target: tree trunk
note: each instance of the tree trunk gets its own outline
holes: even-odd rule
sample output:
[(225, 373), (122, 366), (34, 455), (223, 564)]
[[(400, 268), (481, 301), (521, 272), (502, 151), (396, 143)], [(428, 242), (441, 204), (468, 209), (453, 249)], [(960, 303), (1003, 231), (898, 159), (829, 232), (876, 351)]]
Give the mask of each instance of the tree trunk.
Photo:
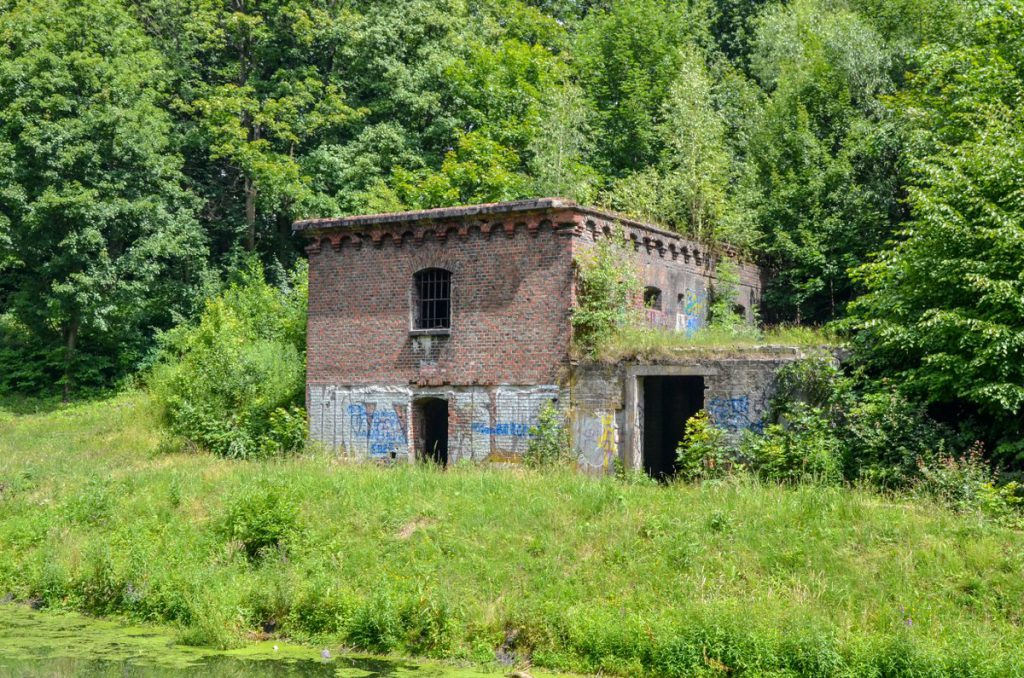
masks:
[(65, 333), (65, 347), (64, 366), (63, 389), (62, 400), (66, 403), (70, 400), (71, 386), (72, 363), (76, 346), (80, 323), (78, 319), (72, 319), (66, 328)]
[[(251, 252), (255, 250), (256, 226), (256, 207), (257, 189), (252, 177), (246, 175), (244, 184), (245, 200), (246, 244), (246, 249)], [(261, 137), (260, 128), (259, 124), (251, 124), (249, 135), (250, 142), (258, 141)], [(252, 123), (247, 115), (244, 122), (248, 123)]]
[(246, 240), (246, 250), (251, 252), (255, 249), (256, 213), (256, 189), (254, 183), (250, 177), (246, 176), (244, 182), (245, 204)]

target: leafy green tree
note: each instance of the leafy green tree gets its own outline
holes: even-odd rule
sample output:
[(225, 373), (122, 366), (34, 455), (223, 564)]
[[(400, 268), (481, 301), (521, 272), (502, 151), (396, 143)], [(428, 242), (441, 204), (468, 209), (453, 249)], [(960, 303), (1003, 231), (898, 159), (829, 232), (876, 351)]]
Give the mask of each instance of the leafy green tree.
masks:
[(391, 184), (378, 183), (377, 203), (398, 209), (419, 209), (452, 205), (506, 201), (525, 197), (529, 192), (529, 179), (518, 171), (521, 163), (518, 154), (480, 133), (469, 133), (459, 140), (457, 149), (449, 152), (438, 171), (426, 170), (412, 173), (396, 167)]
[(839, 316), (855, 291), (847, 271), (880, 247), (902, 217), (902, 140), (900, 128), (880, 102), (894, 88), (889, 76), (890, 56), (884, 40), (856, 13), (832, 9), (811, 0), (771, 9), (760, 18), (750, 68), (769, 95), (746, 156), (755, 168), (758, 195), (757, 218), (762, 233), (761, 258), (771, 277), (766, 296), (772, 319), (820, 322)]
[(535, 136), (541, 113), (540, 104), (544, 93), (556, 86), (561, 65), (543, 45), (528, 44), (518, 40), (503, 38), (495, 45), (476, 40), (471, 42), (466, 57), (453, 63), (446, 71), (447, 84), (455, 98), (463, 104), (460, 114), (462, 131), (479, 133), (504, 146), (518, 150), (527, 148)]
[[(362, 112), (359, 120), (330, 131), (298, 157), (313, 193), (308, 209), (340, 214), (458, 202), (479, 191), (464, 187), (450, 190), (451, 173), (472, 174), (472, 168), (458, 168), (468, 155), (479, 165), (494, 166), (480, 156), (515, 155), (514, 167), (498, 161), (506, 180), (525, 171), (543, 112), (541, 100), (563, 77), (564, 66), (558, 53), (566, 32), (557, 22), (518, 2), (427, 2), (419, 0), (392, 0), (355, 4), (344, 12), (344, 24), (337, 27), (337, 47), (346, 57), (334, 60), (332, 76), (342, 83), (348, 104)], [(437, 184), (428, 190), (409, 190), (422, 182)], [(499, 185), (504, 179), (497, 177), (488, 184)], [(490, 194), (510, 195), (500, 190)]]
[(597, 134), (601, 141), (596, 159), (598, 168), (610, 176), (623, 176), (656, 163), (662, 149), (658, 132), (671, 85), (677, 78), (684, 53), (681, 48), (707, 42), (707, 5), (701, 2), (677, 3), (660, 0), (616, 0), (608, 8), (589, 13), (581, 25), (575, 56), (581, 85), (591, 98), (596, 112)]
[(754, 25), (758, 16), (764, 9), (766, 5), (776, 4), (778, 0), (720, 0), (714, 4), (712, 31), (715, 41), (721, 51), (731, 59), (742, 62), (749, 56), (754, 30)]
[(534, 191), (537, 195), (566, 197), (586, 204), (594, 199), (600, 176), (587, 162), (593, 146), (590, 121), (591, 111), (581, 88), (572, 83), (565, 83), (561, 86), (553, 87), (543, 95), (541, 102), (543, 110), (536, 133), (528, 149), (532, 155), (527, 168), (535, 183)]
[(7, 290), (10, 310), (40, 345), (53, 348), (47, 353), (51, 376), (61, 382), (66, 397), (76, 381), (102, 383), (132, 367), (146, 350), (153, 328), (168, 326), (181, 313), (188, 313), (202, 284), (206, 255), (204, 238), (194, 217), (195, 201), (183, 187), (180, 159), (170, 149), (171, 120), (165, 109), (168, 74), (162, 59), (132, 16), (118, 4), (96, 0), (23, 0), (6, 4), (0, 12), (0, 154), (5, 182), (0, 192), (0, 289)]
[(191, 146), (192, 172), (202, 172), (208, 199), (218, 212), (226, 248), (234, 244), (238, 235), (246, 250), (255, 250), (258, 238), (267, 238), (280, 254), (290, 236), (290, 224), (314, 198), (308, 176), (302, 171), (301, 156), (329, 133), (351, 122), (358, 113), (347, 104), (337, 66), (350, 17), (341, 5), (300, 0), (135, 0), (137, 14), (171, 59), (177, 78), (177, 108)]
[(714, 106), (709, 78), (701, 55), (689, 51), (681, 60), (679, 73), (670, 87), (663, 111), (663, 120), (658, 131), (663, 140), (662, 165), (666, 173), (677, 180), (672, 182), (677, 189), (672, 201), (679, 221), (687, 225), (686, 230), (699, 239), (714, 240), (727, 208), (727, 194), (732, 160), (725, 142), (725, 125), (723, 117)]
[(702, 54), (694, 49), (686, 49), (679, 55), (679, 71), (669, 90), (656, 131), (661, 152), (658, 163), (614, 181), (602, 197), (611, 207), (643, 219), (661, 223), (704, 242), (726, 241), (738, 246), (749, 247), (757, 240), (757, 230), (752, 220), (741, 215), (748, 187), (743, 181), (748, 169), (741, 156), (735, 155), (727, 138), (729, 127), (726, 111), (719, 108), (720, 103)]
[(1021, 417), (1024, 401), (1024, 211), (1020, 178), (1024, 172), (1024, 116), (1019, 105), (1024, 95), (1024, 53), (1020, 49), (1024, 26), (1024, 5), (1010, 0), (994, 4), (984, 15), (973, 44), (953, 49), (929, 49), (900, 104), (915, 127), (911, 149), (913, 176), (908, 195), (913, 217), (896, 241), (857, 273), (868, 291), (851, 307), (859, 354), (869, 367), (896, 379), (906, 391), (932, 403), (955, 407), (960, 416), (979, 415), (990, 439), (1003, 441), (999, 456), (1018, 465), (1024, 460)]

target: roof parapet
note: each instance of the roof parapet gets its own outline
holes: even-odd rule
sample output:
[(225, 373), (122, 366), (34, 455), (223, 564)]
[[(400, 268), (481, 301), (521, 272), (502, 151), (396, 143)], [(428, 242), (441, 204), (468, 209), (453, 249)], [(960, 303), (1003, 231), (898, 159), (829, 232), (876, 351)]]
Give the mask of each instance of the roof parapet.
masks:
[(460, 219), (469, 217), (498, 215), (561, 209), (578, 209), (579, 205), (574, 201), (562, 198), (553, 197), (534, 199), (409, 211), (331, 218), (318, 218), (295, 221), (292, 228), (294, 232), (314, 231), (323, 229), (356, 228), (401, 223)]

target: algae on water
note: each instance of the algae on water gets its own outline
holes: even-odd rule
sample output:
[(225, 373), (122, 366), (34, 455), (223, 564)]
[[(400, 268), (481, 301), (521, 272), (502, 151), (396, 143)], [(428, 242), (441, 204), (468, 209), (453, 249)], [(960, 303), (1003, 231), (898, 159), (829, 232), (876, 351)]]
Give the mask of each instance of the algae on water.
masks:
[(37, 612), (21, 605), (0, 604), (0, 676), (42, 676), (65, 675), (88, 676), (207, 676), (211, 678), (248, 677), (321, 676), (335, 678), (413, 677), (418, 678), (478, 678), (491, 675), (474, 670), (386, 658), (346, 655), (331, 649), (331, 659), (324, 660), (319, 649), (272, 641), (253, 643), (242, 648), (222, 651), (175, 644), (173, 632), (159, 627), (142, 627), (86, 617), (75, 613)]

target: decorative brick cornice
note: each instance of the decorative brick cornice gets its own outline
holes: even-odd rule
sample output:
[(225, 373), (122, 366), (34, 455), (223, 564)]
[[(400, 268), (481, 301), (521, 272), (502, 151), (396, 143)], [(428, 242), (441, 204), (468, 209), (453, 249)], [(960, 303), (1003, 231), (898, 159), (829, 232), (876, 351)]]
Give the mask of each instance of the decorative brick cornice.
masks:
[(401, 247), (409, 243), (418, 246), (431, 239), (441, 243), (467, 239), (476, 233), (488, 238), (498, 231), (511, 238), (522, 232), (535, 237), (545, 231), (597, 241), (621, 229), (635, 251), (664, 259), (679, 260), (697, 266), (713, 266), (715, 253), (737, 258), (737, 251), (729, 245), (705, 245), (676, 233), (611, 212), (583, 206), (562, 197), (527, 200), (370, 215), (300, 220), (293, 225), (293, 230), (308, 237), (312, 243), (305, 250), (311, 254), (319, 252), (328, 244), (335, 250), (369, 244), (375, 247), (392, 246)]
[(435, 221), (395, 221), (373, 225), (360, 225), (340, 226), (332, 224), (324, 226), (303, 228), (301, 232), (312, 241), (306, 248), (307, 254), (316, 254), (329, 247), (334, 250), (350, 247), (371, 246), (376, 247), (413, 245), (420, 246), (431, 239), (440, 243), (464, 241), (472, 237), (492, 238), (499, 234), (511, 238), (524, 234), (534, 238), (544, 232), (572, 232), (577, 226), (576, 220), (566, 220), (563, 213), (553, 213), (546, 210), (516, 214), (514, 219), (483, 220), (474, 215), (470, 218), (451, 218)]
[[(574, 201), (554, 197), (496, 203), (492, 203), (412, 211), (342, 217), (309, 219), (296, 221), (293, 225), (294, 232), (319, 231), (330, 229), (362, 229), (377, 226), (426, 222), (461, 221), (474, 218), (484, 221), (504, 221), (504, 216), (527, 212), (545, 211), (579, 207)], [(515, 220), (514, 215), (507, 218)]]

